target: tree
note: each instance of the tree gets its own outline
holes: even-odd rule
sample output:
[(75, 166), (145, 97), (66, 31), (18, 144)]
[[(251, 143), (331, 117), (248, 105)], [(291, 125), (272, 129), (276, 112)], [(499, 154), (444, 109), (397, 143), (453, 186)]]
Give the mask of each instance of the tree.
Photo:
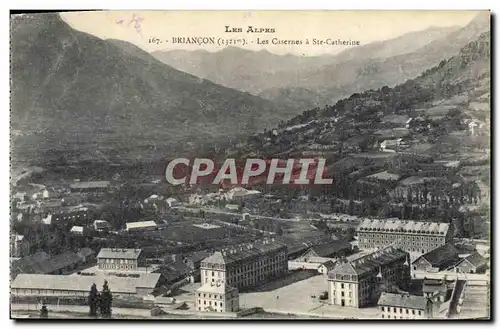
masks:
[(95, 283), (94, 282), (90, 289), (90, 292), (88, 297), (89, 311), (89, 315), (94, 317), (98, 315), (97, 314), (99, 306), (100, 296)]
[(100, 298), (100, 312), (102, 317), (106, 318), (110, 318), (112, 313), (112, 295), (110, 290), (108, 286), (108, 282), (105, 280), (101, 291)]
[(45, 304), (43, 305), (42, 306), (40, 310), (40, 318), (48, 318), (48, 310)]

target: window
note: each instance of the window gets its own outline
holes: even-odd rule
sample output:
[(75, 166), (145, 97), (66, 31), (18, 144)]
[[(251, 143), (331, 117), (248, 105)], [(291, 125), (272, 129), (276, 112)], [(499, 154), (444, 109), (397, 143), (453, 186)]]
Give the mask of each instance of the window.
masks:
[(204, 299), (204, 305), (206, 305), (206, 301)]
[(221, 308), (223, 305), (223, 303), (221, 301), (220, 304)]
[(415, 315), (415, 310), (412, 310), (412, 314)]
[(396, 309), (397, 308), (393, 307), (393, 312), (396, 313)]
[(382, 311), (385, 311), (385, 307), (383, 305), (381, 308)]
[(341, 295), (341, 297), (344, 297), (344, 292), (342, 290)]
[(419, 309), (418, 314), (421, 315), (421, 311)]
[(344, 283), (341, 283), (341, 289), (344, 289)]
[(399, 313), (402, 313), (402, 308), (400, 308), (399, 311)]
[(212, 272), (212, 276), (215, 276), (215, 274), (213, 270)]
[(406, 310), (406, 314), (409, 314), (409, 310), (407, 308)]

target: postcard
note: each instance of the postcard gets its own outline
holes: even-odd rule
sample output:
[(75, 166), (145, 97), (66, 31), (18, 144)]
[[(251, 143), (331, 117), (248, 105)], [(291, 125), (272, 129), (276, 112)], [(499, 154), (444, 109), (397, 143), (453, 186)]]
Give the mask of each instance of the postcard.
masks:
[(38, 319), (259, 320), (263, 319), (330, 320), (489, 320), (491, 295), (490, 264), (491, 58), (491, 11), (323, 11), (93, 11), (12, 13), (10, 17), (10, 90), (10, 286), (12, 319)]

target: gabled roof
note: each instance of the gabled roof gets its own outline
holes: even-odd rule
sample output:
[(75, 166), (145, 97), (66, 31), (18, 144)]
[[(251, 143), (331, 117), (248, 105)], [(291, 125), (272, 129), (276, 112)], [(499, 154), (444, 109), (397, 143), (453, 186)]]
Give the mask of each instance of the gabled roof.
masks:
[(137, 259), (142, 251), (141, 249), (122, 249), (106, 248), (102, 248), (99, 253), (97, 257), (97, 258), (120, 259)]
[(378, 303), (379, 306), (385, 306), (406, 308), (413, 309), (422, 310), (426, 310), (427, 301), (426, 297), (407, 294), (401, 294), (389, 293), (383, 292), (380, 297)]
[(313, 251), (317, 256), (322, 257), (327, 257), (341, 251), (348, 250), (352, 249), (351, 248), (351, 244), (347, 242), (342, 240), (332, 240), (332, 241), (315, 246), (311, 247), (308, 251)]
[(363, 256), (359, 258), (341, 264), (339, 263), (329, 274), (328, 279), (335, 280), (337, 274), (344, 275), (362, 275), (370, 272), (375, 273), (379, 268), (396, 260), (401, 260), (409, 257), (408, 253), (400, 249), (391, 246), (386, 248), (385, 248)]
[(446, 268), (451, 266), (455, 264), (459, 261), (459, 252), (453, 245), (448, 243), (433, 250), (423, 255), (416, 259), (413, 263), (415, 263), (421, 259), (424, 259), (434, 267), (442, 268)]
[(152, 221), (148, 221), (130, 222), (126, 223), (126, 228), (127, 230), (131, 229), (142, 228), (152, 227), (156, 227), (158, 225), (154, 222), (156, 221), (150, 220)]
[(328, 270), (330, 270), (334, 268), (335, 266), (335, 262), (332, 260), (328, 260), (330, 261), (327, 261), (321, 264), (319, 267), (323, 266)]
[(458, 263), (457, 262), (457, 266), (465, 261), (469, 263), (473, 266), (475, 267), (479, 267), (484, 265), (487, 264), (487, 260), (483, 257), (476, 251), (471, 254), (463, 259)]
[(136, 293), (136, 287), (147, 288), (154, 288), (157, 284), (161, 274), (153, 273), (146, 273), (137, 278), (133, 277), (121, 277), (109, 275), (97, 275), (93, 276), (75, 275), (51, 275), (29, 274), (19, 274), (11, 284), (11, 288), (30, 289), (48, 289), (68, 291), (89, 291), (94, 282), (100, 290), (105, 280), (108, 281), (109, 287), (112, 293)]
[(239, 248), (235, 248), (223, 251), (218, 251), (213, 254), (209, 257), (203, 260), (203, 263), (222, 264), (229, 264), (234, 262), (243, 261), (246, 259), (254, 257), (258, 257), (263, 254), (274, 251), (284, 248), (286, 249), (285, 245), (278, 242), (270, 241), (272, 242), (265, 242), (253, 243)]

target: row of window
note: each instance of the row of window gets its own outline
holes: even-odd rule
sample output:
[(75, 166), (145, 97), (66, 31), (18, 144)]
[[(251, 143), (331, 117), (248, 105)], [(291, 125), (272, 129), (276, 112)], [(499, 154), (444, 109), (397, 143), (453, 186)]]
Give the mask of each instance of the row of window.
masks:
[[(391, 312), (391, 308), (393, 313), (398, 313), (398, 310), (400, 314), (406, 313), (404, 314), (410, 314), (410, 310), (408, 309), (399, 308), (393, 307), (386, 307), (382, 306), (381, 309), (383, 311)], [(415, 311), (417, 310), (412, 309), (411, 312), (412, 316), (413, 315), (417, 314), (418, 311), (418, 315), (421, 315), (421, 310)], [(404, 310), (405, 312), (402, 311)]]
[(135, 264), (136, 262), (136, 260), (132, 259), (116, 259), (104, 258), (100, 258), (99, 261), (99, 263), (103, 263), (120, 264)]
[[(345, 297), (345, 295), (344, 291), (339, 292), (341, 293), (341, 297)], [(334, 289), (332, 292), (333, 297), (334, 296), (336, 296), (336, 292)], [(352, 298), (352, 292), (349, 292), (348, 295), (349, 298)]]
[(223, 299), (223, 296), (225, 295), (219, 294), (214, 294), (198, 293), (198, 297), (201, 297), (203, 294), (203, 298), (206, 298), (208, 294), (208, 298), (212, 298), (212, 295), (216, 300), (216, 298)]
[(129, 270), (134, 269), (137, 267), (134, 265), (126, 265), (108, 264), (101, 264), (100, 267), (102, 269), (112, 269)]

